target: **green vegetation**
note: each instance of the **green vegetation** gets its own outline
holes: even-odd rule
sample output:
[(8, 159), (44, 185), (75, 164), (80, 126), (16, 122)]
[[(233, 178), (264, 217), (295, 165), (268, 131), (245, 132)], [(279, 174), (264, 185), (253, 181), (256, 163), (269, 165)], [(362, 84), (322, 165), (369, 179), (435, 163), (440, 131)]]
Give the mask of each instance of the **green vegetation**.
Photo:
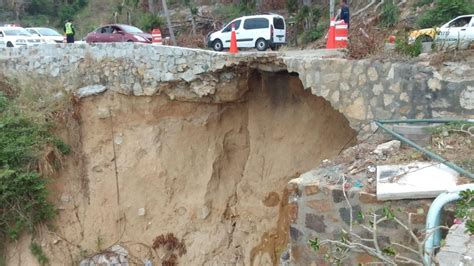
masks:
[(306, 43), (312, 42), (317, 40), (324, 36), (324, 34), (328, 28), (327, 25), (321, 26), (323, 25), (318, 25), (320, 26), (313, 27), (310, 29), (304, 32), (302, 36), (303, 36), (303, 42)]
[(226, 5), (219, 5), (216, 11), (217, 16), (221, 18), (226, 22), (231, 22), (229, 21), (233, 19), (241, 16), (248, 15), (255, 13), (256, 7), (255, 1), (253, 0), (244, 0), (239, 3), (240, 4)]
[(49, 261), (48, 257), (45, 255), (40, 245), (35, 242), (32, 242), (30, 245), (30, 250), (31, 252), (35, 257), (38, 261), (41, 266), (47, 265)]
[(32, 0), (26, 8), (24, 13), (21, 18), (25, 26), (35, 26), (42, 25), (53, 24), (59, 27), (68, 19), (72, 19), (76, 14), (88, 4), (88, 0), (74, 0), (61, 3), (56, 0)]
[(411, 57), (416, 57), (421, 54), (422, 50), (422, 44), (420, 39), (417, 39), (414, 43), (410, 43), (408, 42), (406, 37), (404, 38), (397, 38), (395, 42), (395, 51), (396, 51), (401, 54), (404, 55)]
[(383, 6), (382, 13), (380, 16), (380, 24), (382, 27), (386, 27), (386, 28), (395, 26), (398, 21), (399, 15), (400, 15), (400, 11), (397, 5), (394, 4), (393, 1), (387, 1)]
[(146, 32), (150, 32), (152, 29), (157, 28), (164, 26), (165, 22), (164, 18), (158, 15), (154, 15), (150, 13), (145, 13), (147, 14), (142, 15), (137, 23), (137, 26), (141, 29)]
[(416, 7), (420, 7), (433, 3), (433, 0), (420, 0), (416, 2), (414, 6), (416, 9)]
[(460, 193), (460, 200), (457, 201), (456, 212), (456, 217), (465, 220), (466, 230), (468, 232), (471, 234), (474, 234), (474, 190), (466, 189), (468, 190), (462, 191)]
[[(43, 151), (46, 147), (50, 147), (59, 154), (66, 154), (70, 152), (70, 147), (51, 133), (52, 125), (47, 123), (37, 121), (29, 117), (15, 106), (15, 102), (12, 98), (8, 98), (0, 91), (0, 129), (2, 133), (0, 139), (0, 243), (4, 243), (8, 240), (17, 240), (23, 231), (34, 232), (34, 226), (53, 218), (55, 214), (54, 206), (47, 201), (48, 192), (46, 186), (47, 181), (39, 172), (39, 162)], [(31, 246), (32, 251), (40, 255), (36, 246)]]
[(296, 14), (298, 10), (298, 0), (287, 0), (286, 8), (287, 8), (289, 14)]
[(428, 10), (418, 19), (417, 23), (419, 27), (423, 28), (427, 28), (441, 25), (460, 15), (470, 14), (474, 13), (474, 3), (470, 0), (436, 0), (434, 8)]

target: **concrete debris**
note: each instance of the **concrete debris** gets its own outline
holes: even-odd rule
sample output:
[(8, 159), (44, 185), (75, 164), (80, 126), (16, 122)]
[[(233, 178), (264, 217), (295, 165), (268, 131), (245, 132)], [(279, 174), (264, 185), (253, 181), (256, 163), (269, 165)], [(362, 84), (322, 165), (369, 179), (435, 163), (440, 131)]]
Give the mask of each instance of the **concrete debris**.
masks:
[(70, 202), (72, 198), (71, 196), (67, 195), (62, 195), (60, 199), (61, 202), (66, 203)]
[(439, 265), (474, 265), (474, 236), (470, 236), (469, 234), (465, 233), (466, 227), (464, 223), (460, 224), (456, 224), (451, 227), (445, 241), (445, 245), (441, 247), (440, 252), (436, 256), (439, 261)]
[(145, 208), (139, 208), (138, 211), (138, 216), (145, 216), (146, 213)]
[(101, 119), (109, 118), (110, 116), (110, 112), (108, 108), (103, 107), (99, 107), (97, 111), (98, 117)]
[(75, 91), (75, 96), (81, 98), (87, 97), (100, 94), (106, 91), (107, 89), (105, 86), (101, 85), (91, 85), (89, 86), (84, 87), (80, 88), (76, 93)]
[(123, 142), (123, 137), (121, 136), (116, 136), (114, 139), (114, 143), (117, 145), (121, 145)]
[(381, 155), (386, 155), (397, 152), (400, 148), (401, 142), (397, 140), (394, 140), (378, 145), (374, 151), (373, 152), (378, 155), (383, 156)]
[(110, 266), (114, 265), (127, 266), (129, 265), (128, 260), (128, 251), (120, 245), (114, 245), (109, 249), (102, 252), (90, 258), (85, 259), (80, 262), (80, 266)]
[(404, 165), (385, 165), (377, 167), (377, 200), (384, 200), (412, 199), (429, 198), (434, 198), (440, 194), (456, 186), (458, 180), (459, 174), (455, 171), (443, 164), (432, 162), (415, 162)]

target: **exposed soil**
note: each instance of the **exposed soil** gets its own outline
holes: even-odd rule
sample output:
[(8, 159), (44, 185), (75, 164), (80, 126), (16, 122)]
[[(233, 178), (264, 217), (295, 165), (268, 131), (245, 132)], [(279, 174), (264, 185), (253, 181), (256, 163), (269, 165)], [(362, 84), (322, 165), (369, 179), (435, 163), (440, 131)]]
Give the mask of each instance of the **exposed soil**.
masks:
[[(321, 160), (335, 156), (355, 135), (345, 118), (331, 107), (327, 101), (304, 90), (298, 77), (283, 73), (255, 73), (250, 77), (249, 90), (239, 102), (220, 104), (195, 103), (172, 101), (163, 96), (149, 97), (134, 97), (110, 93), (100, 96), (84, 99), (80, 105), (80, 123), (76, 125), (70, 123), (64, 135), (73, 145), (74, 154), (64, 159), (64, 168), (52, 182), (53, 198), (60, 211), (52, 230), (43, 229), (36, 237), (53, 265), (65, 265), (76, 264), (83, 258), (118, 243), (127, 248), (131, 262), (142, 263), (147, 257), (159, 265), (160, 260), (151, 248), (154, 237), (163, 234), (172, 233), (185, 242), (187, 253), (178, 259), (179, 265), (276, 265), (288, 242), (287, 193), (285, 189), (289, 180), (318, 165)], [(9, 251), (9, 265), (21, 265), (29, 256), (28, 241), (21, 241)]]

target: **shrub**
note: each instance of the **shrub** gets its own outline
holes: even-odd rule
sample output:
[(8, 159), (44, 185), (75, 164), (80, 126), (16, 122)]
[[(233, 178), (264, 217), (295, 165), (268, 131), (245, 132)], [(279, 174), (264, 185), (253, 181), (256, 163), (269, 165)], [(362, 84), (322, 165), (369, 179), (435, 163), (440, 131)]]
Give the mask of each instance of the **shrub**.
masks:
[(293, 14), (297, 13), (298, 9), (298, 0), (287, 0), (286, 7), (288, 11), (289, 14)]
[(55, 216), (54, 206), (47, 201), (48, 192), (46, 188), (46, 180), (38, 171), (38, 161), (42, 151), (47, 145), (54, 146), (63, 154), (67, 153), (71, 150), (65, 143), (50, 133), (51, 125), (33, 121), (25, 116), (15, 108), (11, 99), (6, 98), (0, 91), (0, 129), (2, 133), (0, 139), (0, 243), (5, 243), (6, 239), (16, 240), (24, 230), (32, 232), (36, 224), (43, 222)]
[(317, 40), (324, 36), (325, 30), (326, 32), (326, 27), (314, 27), (310, 29), (305, 31), (303, 34), (303, 42), (306, 43), (312, 42)]
[(159, 28), (163, 26), (164, 25), (164, 21), (163, 17), (159, 16), (160, 15), (155, 15), (148, 13), (141, 16), (139, 21), (138, 22), (138, 27), (147, 32), (148, 32), (155, 28)]
[(215, 11), (218, 17), (222, 19), (227, 22), (238, 17), (246, 15), (250, 15), (255, 12), (256, 7), (255, 2), (256, 1), (248, 0), (243, 0), (245, 1), (240, 1), (240, 3), (236, 5), (219, 5)]
[(399, 17), (400, 11), (398, 7), (392, 2), (394, 1), (389, 1), (383, 5), (383, 9), (381, 14), (380, 17), (380, 25), (384, 27), (390, 27), (394, 26), (397, 22)]
[(387, 32), (378, 30), (376, 27), (372, 27), (368, 25), (363, 25), (364, 30), (354, 31), (349, 31), (349, 40), (348, 47), (349, 57), (355, 59), (361, 59), (378, 53), (382, 48), (384, 44), (387, 37)]
[(395, 50), (399, 53), (407, 56), (414, 57), (418, 56), (422, 51), (422, 45), (421, 40), (417, 40), (413, 43), (412, 44), (408, 43), (406, 36), (405, 38), (397, 38), (395, 42)]
[(433, 3), (433, 0), (420, 0), (416, 2), (414, 6), (415, 7), (421, 7), (426, 5), (429, 4)]
[(48, 257), (44, 254), (42, 247), (38, 244), (34, 242), (33, 241), (30, 245), (30, 250), (33, 255), (34, 255), (41, 266), (46, 265), (47, 265), (49, 261)]
[(468, 190), (462, 191), (460, 193), (460, 199), (457, 203), (456, 213), (456, 217), (461, 219), (465, 219), (467, 233), (474, 234), (474, 190), (466, 189)]
[(460, 15), (474, 13), (474, 4), (469, 0), (436, 0), (434, 8), (426, 11), (417, 21), (418, 26), (423, 28), (427, 28), (440, 25), (447, 22), (452, 19)]

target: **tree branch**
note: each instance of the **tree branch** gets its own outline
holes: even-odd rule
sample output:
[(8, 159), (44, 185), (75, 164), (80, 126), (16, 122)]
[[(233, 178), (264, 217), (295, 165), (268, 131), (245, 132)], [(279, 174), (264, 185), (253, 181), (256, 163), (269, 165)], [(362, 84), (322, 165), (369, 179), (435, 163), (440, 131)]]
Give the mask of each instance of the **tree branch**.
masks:
[(361, 9), (355, 12), (352, 16), (353, 17), (357, 16), (362, 13), (374, 4), (376, 4), (374, 3), (378, 0), (372, 0), (370, 3)]

